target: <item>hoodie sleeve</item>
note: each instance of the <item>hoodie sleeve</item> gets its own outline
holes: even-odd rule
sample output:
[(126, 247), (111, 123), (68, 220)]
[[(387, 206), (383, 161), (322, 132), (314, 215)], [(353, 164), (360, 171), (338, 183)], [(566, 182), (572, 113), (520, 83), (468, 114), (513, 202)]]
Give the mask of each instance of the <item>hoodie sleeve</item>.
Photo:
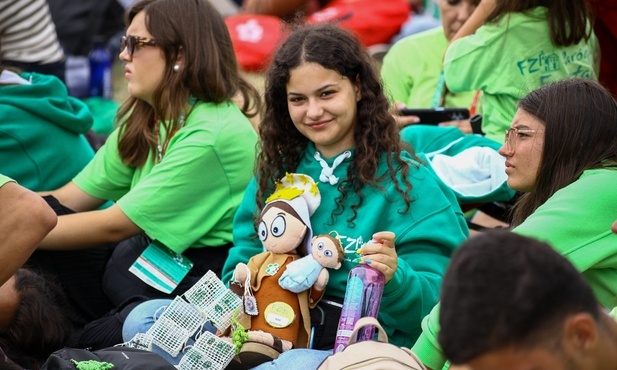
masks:
[(440, 328), (439, 323), (439, 310), (440, 304), (438, 303), (422, 321), (422, 333), (412, 348), (412, 350), (418, 357), (425, 366), (435, 370), (442, 369), (446, 363), (446, 358), (442, 351), (438, 342), (437, 337)]
[(410, 347), (420, 334), (420, 323), (438, 301), (440, 286), (452, 252), (469, 236), (465, 220), (452, 191), (448, 188), (424, 167), (420, 167), (412, 181), (413, 186), (410, 196), (412, 200), (409, 219), (399, 221), (406, 224), (406, 228), (399, 230), (395, 243), (398, 256), (398, 267), (392, 279), (386, 284), (380, 308), (380, 320), (393, 333), (392, 338), (399, 338), (397, 345)]

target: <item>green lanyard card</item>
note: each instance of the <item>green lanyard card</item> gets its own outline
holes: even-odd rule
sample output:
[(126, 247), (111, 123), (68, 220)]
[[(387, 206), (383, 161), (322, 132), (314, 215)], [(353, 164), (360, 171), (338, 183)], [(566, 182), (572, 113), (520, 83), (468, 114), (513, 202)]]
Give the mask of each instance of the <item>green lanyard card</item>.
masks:
[(157, 241), (153, 241), (142, 253), (128, 270), (146, 283), (156, 289), (167, 294), (171, 293), (189, 272), (193, 266), (193, 262), (184, 256), (171, 250)]

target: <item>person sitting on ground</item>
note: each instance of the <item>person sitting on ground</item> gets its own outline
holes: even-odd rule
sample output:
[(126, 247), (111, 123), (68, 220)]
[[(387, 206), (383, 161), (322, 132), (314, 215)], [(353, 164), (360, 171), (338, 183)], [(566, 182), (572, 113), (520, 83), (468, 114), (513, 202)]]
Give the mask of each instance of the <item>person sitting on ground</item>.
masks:
[[(425, 122), (418, 126), (419, 117), (411, 115), (405, 116), (399, 114), (401, 108), (468, 108), (471, 117), (482, 112), (479, 103), (480, 91), (467, 91), (454, 93), (444, 84), (443, 58), (449, 43), (478, 6), (479, 0), (438, 0), (441, 15), (441, 27), (404, 38), (393, 45), (384, 58), (381, 68), (381, 77), (394, 105), (392, 109), (395, 119), (401, 130), (401, 138), (413, 147), (420, 156), (425, 155), (427, 160), (445, 182), (456, 190), (459, 201), (465, 210), (469, 211), (479, 206), (487, 212), (478, 211), (468, 214), (471, 228), (507, 226), (506, 209), (512, 202), (515, 193), (508, 189), (505, 183), (505, 159), (497, 153), (501, 143), (478, 135), (466, 135), (474, 132), (469, 119), (448, 120), (444, 122)], [(435, 154), (446, 161), (432, 161)], [(492, 207), (494, 201), (506, 207)], [(490, 187), (483, 187), (490, 183)]]
[[(16, 367), (13, 363), (12, 357), (22, 357), (13, 350), (23, 343), (21, 339), (44, 345), (52, 344), (41, 352), (37, 352), (39, 348), (28, 347), (35, 352), (49, 354), (47, 349), (56, 350), (63, 345), (64, 341), (46, 340), (55, 336), (48, 320), (55, 319), (55, 311), (43, 302), (37, 299), (29, 303), (29, 299), (23, 299), (17, 291), (29, 284), (25, 273), (21, 267), (47, 233), (56, 225), (57, 217), (53, 211), (42, 198), (35, 193), (17, 184), (9, 178), (0, 174), (0, 212), (3, 216), (0, 219), (0, 260), (2, 264), (0, 271), (0, 367), (5, 368)], [(21, 334), (33, 327), (28, 312), (29, 308), (19, 309), (24, 306), (44, 308), (41, 313), (34, 316), (35, 319), (41, 318), (40, 325), (26, 336)], [(35, 363), (28, 362), (21, 365), (32, 369), (36, 368)], [(62, 326), (66, 323), (61, 319), (50, 324)], [(21, 321), (21, 330), (11, 325), (16, 321)], [(37, 363), (42, 363), (46, 357), (42, 355), (38, 359)], [(31, 355), (32, 351), (26, 354)]]
[[(50, 195), (74, 213), (60, 215), (56, 226), (40, 244), (46, 270), (56, 275), (64, 275), (63, 286), (82, 285), (66, 291), (68, 296), (98, 313), (103, 307), (116, 308), (134, 297), (171, 297), (183, 293), (209, 270), (219, 274), (232, 243), (232, 220), (252, 173), (257, 136), (247, 117), (260, 102), (258, 91), (240, 76), (231, 41), (222, 17), (207, 0), (143, 0), (134, 4), (127, 13), (127, 35), (122, 38), (120, 58), (124, 63), (129, 96), (118, 112), (119, 128), (114, 131), (89, 164), (70, 183), (43, 195)], [(177, 286), (163, 282), (157, 290), (145, 281), (155, 273), (147, 267), (153, 263), (159, 268), (180, 255), (188, 259), (186, 275), (176, 277)], [(74, 254), (120, 243), (108, 258), (109, 249), (101, 248), (102, 269), (84, 269), (61, 252), (69, 251)], [(230, 100), (237, 94), (243, 95), (243, 107), (239, 107)], [(97, 343), (97, 346), (118, 344), (121, 340), (120, 327), (112, 343)], [(135, 265), (134, 273), (128, 270), (143, 255), (150, 263)], [(103, 211), (96, 209), (108, 199), (116, 203)], [(95, 293), (101, 304), (94, 300)]]
[(599, 60), (599, 47), (591, 26), (592, 13), (586, 0), (531, 0), (527, 1), (507, 0), (482, 0), (468, 19), (451, 40), (443, 64), (446, 87), (456, 93), (467, 91), (482, 90), (481, 102), (483, 118), (482, 129), (488, 138), (503, 143), (503, 130), (507, 129), (515, 113), (517, 101), (534, 89), (565, 78), (577, 77), (597, 80)]
[[(395, 109), (443, 107), (456, 108), (470, 108), (471, 114), (475, 113), (478, 97), (476, 93), (472, 91), (456, 93), (449, 91), (444, 84), (442, 61), (449, 42), (473, 12), (480, 0), (438, 0), (442, 26), (407, 37), (395, 43), (385, 55), (381, 68), (381, 75), (384, 82), (384, 86), (392, 101), (396, 104)], [(456, 126), (466, 133), (472, 133), (471, 125), (468, 120), (442, 122), (442, 126)], [(401, 129), (418, 121), (417, 116), (401, 116), (395, 113), (395, 119)]]
[[(255, 180), (250, 184), (234, 221), (234, 244), (224, 268), (223, 281), (229, 280), (238, 262), (245, 262), (262, 249), (254, 225), (255, 210), (261, 208), (265, 195), (273, 191), (272, 185), (287, 172), (303, 173), (318, 181), (322, 202), (310, 219), (314, 234), (326, 234), (336, 230), (346, 248), (346, 255), (341, 269), (331, 271), (325, 299), (312, 318), (312, 324), (316, 326), (312, 347), (326, 351), (293, 349), (284, 353), (274, 362), (282, 366), (302, 361), (309, 368), (330, 352), (333, 347), (340, 312), (332, 302), (341, 302), (345, 292), (347, 276), (357, 257), (385, 274), (386, 284), (379, 317), (392, 342), (402, 345), (413, 342), (426, 303), (432, 300), (433, 288), (439, 286), (439, 272), (447, 263), (450, 250), (467, 237), (467, 228), (453, 193), (424, 167), (401, 149), (398, 130), (388, 110), (388, 102), (369, 55), (352, 34), (333, 25), (322, 25), (298, 30), (290, 36), (277, 53), (269, 70), (266, 85), (266, 112), (260, 127), (261, 146)], [(438, 234), (432, 232), (435, 225), (448, 230)]]
[(575, 267), (546, 243), (505, 231), (497, 232), (491, 231), (468, 240), (454, 254), (442, 284), (439, 342), (447, 358), (455, 365), (462, 365), (469, 370), (552, 369), (556, 370), (577, 369), (614, 369), (617, 359), (617, 323), (607, 310), (599, 305), (591, 288)]
[[(587, 79), (569, 79), (553, 83), (533, 91), (519, 102), (519, 107), (511, 126), (506, 132), (506, 142), (499, 151), (507, 158), (506, 171), (510, 188), (525, 193), (515, 204), (511, 223), (516, 233), (546, 241), (573, 264), (590, 284), (600, 304), (610, 309), (617, 305), (617, 285), (614, 278), (617, 267), (617, 235), (610, 232), (617, 207), (617, 194), (614, 190), (617, 182), (617, 103), (609, 92), (597, 82)], [(426, 366), (433, 369), (441, 369), (446, 360), (437, 345), (439, 305), (422, 322), (423, 333), (412, 348)]]
[[(469, 234), (463, 215), (452, 191), (409, 153), (401, 148), (398, 128), (388, 111), (389, 105), (371, 57), (353, 34), (334, 25), (326, 24), (301, 28), (292, 33), (276, 54), (266, 79), (266, 111), (259, 131), (261, 140), (254, 180), (249, 185), (234, 220), (234, 245), (225, 263), (222, 280), (230, 281), (238, 263), (244, 263), (264, 249), (255, 226), (255, 217), (274, 188), (275, 182), (290, 173), (305, 174), (317, 182), (322, 201), (310, 218), (313, 234), (338, 234), (346, 251), (341, 269), (330, 271), (324, 297), (311, 312), (311, 325), (315, 327), (311, 349), (299, 348), (283, 352), (273, 363), (267, 362), (257, 368), (291, 368), (301, 363), (304, 369), (314, 369), (333, 349), (349, 271), (359, 263), (368, 264), (384, 274), (386, 283), (380, 307), (379, 318), (391, 341), (399, 345), (411, 345), (420, 332), (420, 322), (435, 301), (441, 274), (447, 266), (450, 254)], [(151, 321), (153, 311), (140, 316)], [(241, 356), (242, 366), (251, 367), (256, 363), (246, 363)], [(127, 333), (127, 339), (133, 338), (134, 333)], [(307, 254), (301, 247), (298, 253)]]

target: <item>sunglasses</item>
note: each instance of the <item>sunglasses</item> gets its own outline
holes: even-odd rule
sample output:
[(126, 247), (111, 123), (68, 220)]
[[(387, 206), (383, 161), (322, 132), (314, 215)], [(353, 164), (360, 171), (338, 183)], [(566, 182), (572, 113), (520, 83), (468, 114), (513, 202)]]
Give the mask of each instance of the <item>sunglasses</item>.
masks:
[(121, 51), (126, 48), (129, 56), (132, 57), (136, 47), (149, 46), (158, 46), (155, 40), (151, 38), (134, 36), (122, 36), (120, 42), (120, 49)]

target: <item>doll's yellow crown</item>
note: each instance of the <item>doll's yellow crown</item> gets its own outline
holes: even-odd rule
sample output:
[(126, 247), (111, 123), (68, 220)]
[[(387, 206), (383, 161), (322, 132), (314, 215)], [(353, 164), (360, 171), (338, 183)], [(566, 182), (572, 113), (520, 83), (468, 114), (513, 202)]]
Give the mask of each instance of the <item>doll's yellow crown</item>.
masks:
[(276, 200), (291, 200), (301, 195), (305, 191), (297, 188), (282, 188), (284, 187), (279, 188), (277, 183), (277, 190), (271, 195), (266, 199), (266, 204)]
[(286, 175), (280, 180), (275, 183), (275, 192), (266, 199), (266, 204), (276, 200), (283, 200), (290, 201), (301, 196), (307, 203), (311, 215), (314, 212), (321, 200), (317, 183), (309, 176), (303, 174), (293, 173), (286, 173)]

